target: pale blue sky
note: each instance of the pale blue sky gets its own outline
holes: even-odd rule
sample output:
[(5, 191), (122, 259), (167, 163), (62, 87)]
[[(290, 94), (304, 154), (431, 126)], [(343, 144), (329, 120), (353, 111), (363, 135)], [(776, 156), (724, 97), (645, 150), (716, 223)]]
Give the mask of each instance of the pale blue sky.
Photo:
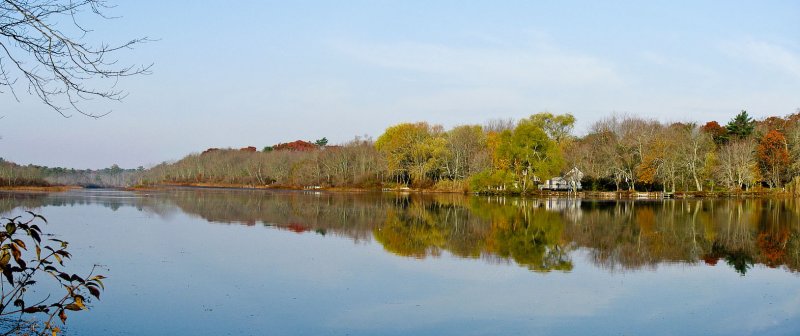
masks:
[(596, 120), (614, 113), (627, 113), (671, 121), (726, 121), (743, 108), (756, 117), (790, 114), (800, 105), (800, 1), (669, 1), (584, 1), (285, 1), (211, 2), (121, 1), (111, 14), (123, 17), (114, 21), (90, 22), (97, 31), (88, 37), (116, 43), (141, 35), (160, 39), (124, 55), (123, 62), (155, 63), (152, 75), (120, 81), (118, 86), (131, 94), (122, 102), (95, 102), (96, 111), (114, 110), (112, 114), (96, 120), (80, 116), (65, 119), (30, 96), (22, 95), (22, 104), (0, 94), (0, 156), (17, 162), (81, 168), (101, 168), (116, 163), (124, 167), (147, 166), (212, 147), (259, 146), (300, 139), (313, 140), (324, 136), (336, 144), (364, 134), (376, 137), (394, 123), (423, 120), (449, 127), (496, 118), (521, 118), (536, 112), (571, 113), (577, 117), (579, 133)]

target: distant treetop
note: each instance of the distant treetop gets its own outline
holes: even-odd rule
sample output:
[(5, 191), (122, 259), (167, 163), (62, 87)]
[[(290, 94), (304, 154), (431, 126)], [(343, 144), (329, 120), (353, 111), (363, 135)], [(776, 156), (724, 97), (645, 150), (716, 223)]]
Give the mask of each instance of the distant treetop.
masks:
[(319, 139), (314, 142), (317, 146), (321, 147), (325, 147), (328, 143), (329, 142), (327, 138), (326, 137), (322, 137), (324, 138)]

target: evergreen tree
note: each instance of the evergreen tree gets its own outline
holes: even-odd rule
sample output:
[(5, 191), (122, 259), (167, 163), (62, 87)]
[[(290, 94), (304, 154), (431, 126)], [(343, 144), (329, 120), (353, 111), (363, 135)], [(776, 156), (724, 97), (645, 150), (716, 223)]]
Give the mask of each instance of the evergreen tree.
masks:
[(328, 141), (329, 140), (325, 137), (319, 139), (314, 142), (317, 146), (321, 147), (325, 147), (327, 145)]
[(755, 122), (748, 114), (744, 109), (739, 114), (726, 125), (727, 130), (729, 135), (736, 138), (743, 139), (747, 137), (752, 134), (755, 128)]

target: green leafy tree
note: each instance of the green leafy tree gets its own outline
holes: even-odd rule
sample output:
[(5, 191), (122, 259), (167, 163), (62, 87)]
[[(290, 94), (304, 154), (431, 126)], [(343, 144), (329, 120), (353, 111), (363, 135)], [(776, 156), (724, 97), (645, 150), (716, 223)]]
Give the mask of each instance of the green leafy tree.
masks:
[(514, 174), (506, 170), (487, 169), (470, 177), (469, 184), (472, 191), (480, 193), (503, 193), (515, 182), (515, 178)]
[(436, 179), (449, 153), (447, 149), (447, 141), (443, 137), (442, 126), (432, 126), (424, 122), (417, 123), (405, 123), (389, 127), (377, 140), (375, 144), (376, 149), (384, 155), (389, 172), (396, 178), (398, 182), (420, 185), (432, 178)]
[(574, 124), (576, 120), (574, 116), (570, 114), (556, 115), (546, 112), (530, 115), (529, 120), (538, 126), (547, 133), (548, 136), (557, 143), (561, 144), (569, 138), (574, 127)]
[(531, 186), (531, 182), (547, 179), (557, 175), (563, 167), (563, 157), (557, 145), (536, 122), (530, 119), (526, 119), (519, 122), (513, 132), (505, 131), (500, 135), (501, 139), (498, 149), (498, 155), (510, 164), (509, 168), (516, 174), (518, 183), (522, 192), (526, 192)]

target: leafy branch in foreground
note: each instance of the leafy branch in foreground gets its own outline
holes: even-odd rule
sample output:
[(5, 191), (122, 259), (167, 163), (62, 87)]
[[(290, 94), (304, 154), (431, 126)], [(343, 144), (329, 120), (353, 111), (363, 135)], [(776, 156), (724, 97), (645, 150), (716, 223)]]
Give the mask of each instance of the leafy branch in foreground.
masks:
[[(5, 321), (0, 330), (5, 335), (17, 333), (42, 335), (48, 333), (55, 335), (61, 331), (58, 321), (62, 327), (67, 321), (67, 311), (79, 311), (88, 309), (87, 304), (89, 295), (98, 299), (104, 286), (103, 282), (104, 276), (95, 274), (96, 264), (86, 277), (63, 272), (64, 262), (72, 256), (67, 250), (68, 244), (65, 240), (53, 239), (42, 240), (42, 230), (36, 222), (48, 222), (40, 215), (28, 211), (30, 218), (25, 219), (21, 216), (3, 219), (6, 223), (0, 230), (0, 270), (3, 274), (0, 278), (0, 317)], [(62, 295), (54, 298), (50, 295), (35, 297), (33, 301), (25, 302), (36, 281), (51, 278), (66, 292)]]

